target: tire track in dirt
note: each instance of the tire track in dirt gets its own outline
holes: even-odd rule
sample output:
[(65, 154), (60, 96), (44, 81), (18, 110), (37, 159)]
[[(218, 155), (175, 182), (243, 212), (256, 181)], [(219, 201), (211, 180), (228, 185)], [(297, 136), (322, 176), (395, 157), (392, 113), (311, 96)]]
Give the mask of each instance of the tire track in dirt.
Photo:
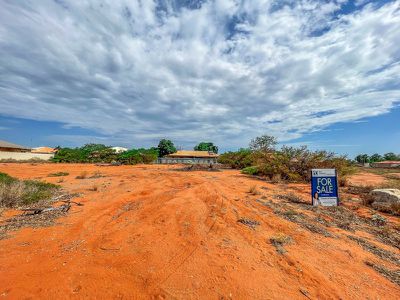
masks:
[[(73, 210), (67, 217), (59, 219), (60, 225), (46, 228), (20, 230), (8, 240), (0, 241), (0, 277), (4, 278), (0, 292), (11, 298), (33, 297), (38, 298), (141, 298), (194, 299), (217, 298), (256, 299), (306, 299), (305, 294), (312, 299), (359, 299), (384, 297), (390, 299), (399, 294), (399, 288), (363, 263), (371, 255), (347, 240), (326, 238), (304, 230), (297, 225), (274, 215), (271, 209), (256, 202), (257, 197), (246, 193), (252, 185), (264, 186), (276, 193), (284, 192), (285, 186), (273, 185), (240, 175), (237, 171), (207, 172), (178, 172), (163, 166), (128, 166), (101, 168), (90, 165), (47, 165), (39, 166), (21, 165), (19, 170), (3, 167), (2, 171), (27, 177), (48, 174), (64, 167), (72, 174), (62, 183), (69, 191), (85, 193), (81, 199), (86, 205), (82, 208)], [(295, 243), (287, 246), (288, 254), (282, 255), (277, 253), (269, 238), (280, 231), (292, 237)], [(74, 179), (83, 169), (91, 173), (99, 171), (107, 177), (87, 181)], [(239, 217), (246, 217), (261, 222), (254, 230), (237, 222)], [(91, 184), (102, 184), (98, 192), (87, 192)], [(296, 186), (303, 191), (304, 186)]]

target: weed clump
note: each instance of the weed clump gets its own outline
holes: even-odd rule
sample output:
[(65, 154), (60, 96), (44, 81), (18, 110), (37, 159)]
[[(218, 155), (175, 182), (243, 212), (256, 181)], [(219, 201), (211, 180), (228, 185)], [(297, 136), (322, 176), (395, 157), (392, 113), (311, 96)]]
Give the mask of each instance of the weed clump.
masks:
[(102, 172), (96, 171), (88, 178), (94, 179), (104, 177), (101, 173)]
[(284, 247), (285, 245), (290, 244), (293, 242), (293, 239), (289, 236), (282, 233), (278, 233), (278, 234), (271, 237), (270, 240), (271, 244), (276, 247), (277, 252), (281, 254), (283, 254), (287, 252), (285, 248)]
[(48, 177), (58, 177), (67, 176), (70, 174), (67, 172), (55, 172), (57, 173), (52, 173), (48, 174)]
[(373, 214), (375, 215), (372, 215), (371, 219), (374, 224), (378, 226), (382, 226), (386, 225), (387, 221), (384, 217), (378, 214)]
[(57, 185), (49, 183), (33, 180), (19, 180), (8, 175), (4, 173), (0, 173), (0, 207), (15, 207), (32, 204), (42, 200), (48, 200), (57, 192), (60, 187)]
[(254, 195), (259, 195), (261, 194), (259, 190), (258, 190), (256, 185), (254, 185), (250, 187), (248, 191), (249, 194)]
[(258, 168), (253, 166), (249, 166), (251, 167), (247, 167), (241, 170), (241, 173), (249, 175), (256, 175), (258, 172)]
[(89, 191), (98, 191), (98, 187), (95, 185), (93, 185), (90, 189), (89, 187)]
[(83, 179), (87, 178), (87, 171), (83, 171), (80, 173), (81, 174), (75, 177), (77, 179)]
[(300, 197), (293, 193), (289, 193), (285, 194), (280, 194), (275, 196), (275, 198), (279, 199), (286, 200), (289, 202), (294, 203), (303, 203), (303, 201)]
[(255, 229), (256, 226), (260, 225), (260, 221), (259, 223), (258, 221), (246, 218), (241, 218), (236, 221), (252, 228), (253, 229)]
[(394, 283), (400, 286), (400, 269), (394, 270), (390, 270), (383, 266), (370, 261), (365, 261), (365, 263), (368, 267), (369, 266), (382, 275)]

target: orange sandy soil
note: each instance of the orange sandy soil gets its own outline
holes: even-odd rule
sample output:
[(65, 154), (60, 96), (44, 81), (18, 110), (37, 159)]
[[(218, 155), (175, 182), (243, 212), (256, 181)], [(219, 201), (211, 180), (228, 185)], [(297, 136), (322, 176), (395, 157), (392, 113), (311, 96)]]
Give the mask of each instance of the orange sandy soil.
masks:
[[(275, 215), (271, 210), (255, 201), (261, 195), (250, 195), (247, 190), (254, 185), (269, 197), (272, 193), (284, 193), (291, 187), (307, 201), (310, 197), (308, 185), (274, 185), (241, 175), (237, 170), (226, 170), (219, 172), (181, 172), (172, 170), (177, 166), (127, 166), (107, 167), (73, 164), (0, 164), (0, 171), (19, 178), (35, 178), (57, 183), (60, 177), (47, 177), (49, 173), (61, 171), (70, 173), (61, 184), (66, 191), (82, 193), (82, 197), (74, 199), (85, 204), (81, 207), (74, 206), (66, 216), (58, 219), (56, 225), (50, 227), (26, 228), (10, 233), (10, 237), (0, 241), (0, 297), (12, 299), (64, 299), (68, 298), (129, 299), (135, 298), (176, 299), (395, 299), (400, 297), (400, 287), (365, 265), (364, 260), (378, 261), (376, 257), (345, 237), (346, 232), (337, 228), (330, 228), (339, 238), (328, 238), (308, 231)], [(281, 232), (292, 237), (295, 242), (286, 246), (287, 254), (279, 254), (268, 239)], [(254, 230), (236, 221), (242, 216), (261, 222)], [(94, 179), (74, 179), (83, 171), (87, 171), (89, 176), (97, 170), (106, 177)], [(392, 252), (399, 253), (398, 249), (389, 247)], [(98, 191), (89, 191), (95, 185)]]
[(349, 179), (349, 183), (352, 185), (365, 186), (374, 186), (382, 184), (387, 180), (384, 176), (376, 174), (365, 172), (361, 172), (354, 175)]

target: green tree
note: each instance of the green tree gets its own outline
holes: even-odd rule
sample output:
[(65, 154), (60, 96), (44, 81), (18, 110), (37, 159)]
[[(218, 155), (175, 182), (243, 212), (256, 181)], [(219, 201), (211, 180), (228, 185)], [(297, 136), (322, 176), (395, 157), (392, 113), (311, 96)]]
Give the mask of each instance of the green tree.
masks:
[(169, 154), (174, 153), (177, 151), (172, 141), (171, 140), (163, 139), (161, 140), (160, 141), (158, 145), (159, 155), (161, 157), (162, 157)]
[(369, 154), (360, 154), (356, 156), (355, 159), (358, 163), (368, 163), (370, 159), (368, 155)]
[(193, 148), (195, 149), (193, 150), (200, 151), (210, 151), (216, 153), (218, 153), (218, 147), (216, 146), (211, 142), (201, 142)]
[(384, 160), (382, 156), (380, 154), (376, 153), (372, 155), (369, 160), (371, 161), (369, 162), (379, 162)]
[(389, 152), (389, 153), (384, 154), (384, 157), (383, 155), (384, 160), (393, 161), (400, 159), (399, 156), (398, 156), (394, 153), (393, 152)]
[(275, 137), (267, 135), (262, 135), (264, 136), (257, 137), (250, 142), (249, 146), (251, 150), (255, 151), (272, 152), (275, 150), (275, 146), (277, 145), (277, 140)]

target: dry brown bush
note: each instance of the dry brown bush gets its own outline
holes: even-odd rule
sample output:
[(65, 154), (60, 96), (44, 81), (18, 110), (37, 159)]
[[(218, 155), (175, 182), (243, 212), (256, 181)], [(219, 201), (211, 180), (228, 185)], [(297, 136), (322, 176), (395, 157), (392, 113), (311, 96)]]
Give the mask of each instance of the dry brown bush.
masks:
[(258, 190), (256, 185), (254, 185), (250, 187), (248, 193), (252, 194), (253, 195), (259, 195), (261, 194), (259, 190)]
[(39, 181), (27, 180), (19, 180), (15, 178), (11, 177), (4, 173), (0, 173), (0, 207), (15, 207), (32, 204), (37, 202), (41, 200), (46, 200), (50, 198), (55, 194), (59, 187), (59, 186), (49, 183)]

